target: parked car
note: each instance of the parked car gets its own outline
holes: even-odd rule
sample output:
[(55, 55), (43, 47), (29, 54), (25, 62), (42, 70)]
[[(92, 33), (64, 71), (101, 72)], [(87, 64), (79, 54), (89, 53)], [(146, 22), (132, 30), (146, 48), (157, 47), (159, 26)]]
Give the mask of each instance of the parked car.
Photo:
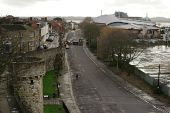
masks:
[(66, 49), (69, 49), (69, 45), (67, 43), (66, 45)]
[(38, 46), (37, 49), (38, 50), (48, 49), (48, 48), (47, 44), (43, 44), (43, 45)]
[(50, 37), (46, 39), (46, 41), (51, 42), (54, 40), (54, 36), (48, 36)]
[(43, 44), (43, 48), (45, 49), (49, 49), (48, 48), (47, 44)]
[(38, 45), (37, 50), (41, 50), (44, 49), (43, 46), (39, 46)]
[(74, 45), (78, 45), (79, 44), (79, 40), (78, 39), (74, 39), (72, 43)]

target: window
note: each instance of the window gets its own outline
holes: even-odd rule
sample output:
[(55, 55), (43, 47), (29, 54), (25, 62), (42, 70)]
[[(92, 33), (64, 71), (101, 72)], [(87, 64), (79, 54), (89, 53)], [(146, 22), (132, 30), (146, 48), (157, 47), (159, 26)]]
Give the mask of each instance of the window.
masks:
[(32, 79), (30, 83), (32, 86), (34, 83)]

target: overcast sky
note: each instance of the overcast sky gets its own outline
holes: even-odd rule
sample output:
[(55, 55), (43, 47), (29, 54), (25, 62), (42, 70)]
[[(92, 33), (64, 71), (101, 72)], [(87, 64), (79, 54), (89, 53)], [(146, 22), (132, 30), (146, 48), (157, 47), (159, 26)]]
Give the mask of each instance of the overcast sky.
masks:
[(0, 0), (0, 16), (8, 15), (21, 16), (91, 16), (95, 17), (100, 15), (102, 9), (104, 15), (105, 14), (112, 14), (116, 11), (120, 11), (127, 12), (129, 16), (138, 16), (145, 17), (147, 13), (149, 17), (169, 17), (170, 19), (170, 0)]

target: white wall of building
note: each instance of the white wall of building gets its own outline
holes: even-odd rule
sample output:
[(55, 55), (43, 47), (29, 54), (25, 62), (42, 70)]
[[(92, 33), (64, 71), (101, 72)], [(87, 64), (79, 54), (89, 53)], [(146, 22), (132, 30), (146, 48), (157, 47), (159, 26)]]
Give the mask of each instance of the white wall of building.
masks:
[(41, 36), (43, 36), (47, 34), (48, 34), (49, 30), (49, 26), (46, 22), (45, 24), (46, 25), (42, 27), (41, 30)]
[(49, 26), (46, 21), (45, 24), (41, 29), (41, 34), (42, 40), (44, 43), (49, 36)]

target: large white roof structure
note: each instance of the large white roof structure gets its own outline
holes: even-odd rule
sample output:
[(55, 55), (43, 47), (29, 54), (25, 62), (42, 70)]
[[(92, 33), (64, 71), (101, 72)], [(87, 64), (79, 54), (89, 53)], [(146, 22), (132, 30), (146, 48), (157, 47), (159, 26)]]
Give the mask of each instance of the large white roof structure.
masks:
[(93, 18), (93, 21), (96, 23), (102, 23), (108, 25), (110, 23), (119, 21), (119, 19), (112, 14), (113, 15), (103, 15)]
[(114, 16), (116, 15), (111, 14), (113, 15), (102, 15), (98, 17), (93, 18), (93, 21), (96, 23), (100, 23), (105, 24), (113, 28), (128, 29), (144, 29), (142, 28), (147, 27), (147, 29), (160, 29), (154, 25), (156, 25), (156, 24), (149, 21), (139, 20), (133, 20), (125, 18), (119, 18)]

